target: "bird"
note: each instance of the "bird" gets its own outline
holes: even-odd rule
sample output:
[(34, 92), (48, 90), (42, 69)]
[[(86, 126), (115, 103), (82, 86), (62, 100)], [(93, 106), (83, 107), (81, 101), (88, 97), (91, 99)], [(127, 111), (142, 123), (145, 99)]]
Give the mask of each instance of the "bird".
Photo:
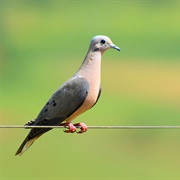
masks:
[[(57, 89), (44, 106), (38, 115), (35, 119), (25, 124), (25, 127), (36, 126), (65, 126), (68, 128), (64, 132), (68, 133), (72, 133), (76, 132), (79, 133), (83, 133), (87, 131), (87, 127), (83, 122), (74, 124), (72, 122), (75, 118), (93, 107), (97, 102), (100, 96), (101, 92), (101, 86), (100, 82), (101, 78), (101, 59), (102, 55), (106, 50), (111, 48), (120, 51), (120, 49), (118, 46), (114, 45), (110, 38), (104, 35), (97, 35), (90, 40), (90, 45), (87, 53), (81, 65), (75, 74)], [(32, 128), (20, 146), (15, 155), (21, 155), (42, 135), (53, 128)], [(76, 131), (76, 126), (80, 127), (80, 131)]]

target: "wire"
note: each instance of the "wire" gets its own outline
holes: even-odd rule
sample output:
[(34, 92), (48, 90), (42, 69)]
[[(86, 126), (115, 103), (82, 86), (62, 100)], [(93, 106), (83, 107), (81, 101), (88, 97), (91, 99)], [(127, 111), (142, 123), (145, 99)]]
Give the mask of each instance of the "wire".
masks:
[[(180, 126), (88, 126), (88, 129), (180, 129)], [(29, 126), (13, 125), (0, 125), (0, 129), (3, 128), (23, 128), (27, 129), (38, 128), (68, 128), (68, 126)], [(75, 126), (76, 128), (80, 128), (80, 126)]]

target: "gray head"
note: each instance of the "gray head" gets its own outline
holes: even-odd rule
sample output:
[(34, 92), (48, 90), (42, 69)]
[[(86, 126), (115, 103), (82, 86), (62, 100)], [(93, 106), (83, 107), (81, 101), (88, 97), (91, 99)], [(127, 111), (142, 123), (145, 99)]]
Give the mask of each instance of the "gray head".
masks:
[(93, 51), (93, 52), (100, 51), (102, 53), (106, 50), (110, 48), (113, 48), (119, 51), (120, 51), (120, 48), (113, 44), (109, 37), (101, 35), (100, 35), (93, 37), (90, 43), (90, 45), (89, 49)]

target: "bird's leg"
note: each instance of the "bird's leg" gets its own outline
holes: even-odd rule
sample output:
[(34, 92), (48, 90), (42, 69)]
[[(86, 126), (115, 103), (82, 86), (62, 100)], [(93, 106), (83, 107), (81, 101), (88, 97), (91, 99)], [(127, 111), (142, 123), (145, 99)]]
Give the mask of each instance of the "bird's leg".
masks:
[(76, 132), (76, 127), (71, 123), (63, 123), (58, 126), (68, 126), (66, 130), (63, 131), (66, 133), (72, 133)]
[(81, 133), (83, 133), (87, 131), (87, 125), (81, 122), (73, 125), (75, 126), (79, 126), (80, 130), (81, 131), (75, 131), (80, 134)]

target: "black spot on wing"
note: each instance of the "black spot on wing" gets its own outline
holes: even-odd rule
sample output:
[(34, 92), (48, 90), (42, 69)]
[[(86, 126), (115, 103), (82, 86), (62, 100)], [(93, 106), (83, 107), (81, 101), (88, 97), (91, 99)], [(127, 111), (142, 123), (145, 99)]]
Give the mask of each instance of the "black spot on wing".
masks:
[[(42, 109), (36, 119), (34, 125), (53, 126), (55, 126), (61, 124), (65, 119), (69, 117), (82, 105), (85, 100), (89, 90), (89, 84), (86, 79), (77, 77), (73, 77), (61, 86), (52, 96)], [(35, 128), (30, 131), (29, 135), (29, 139), (31, 139), (44, 133), (52, 129), (50, 128)]]
[(57, 104), (55, 100), (53, 100), (53, 106), (54, 108)]

